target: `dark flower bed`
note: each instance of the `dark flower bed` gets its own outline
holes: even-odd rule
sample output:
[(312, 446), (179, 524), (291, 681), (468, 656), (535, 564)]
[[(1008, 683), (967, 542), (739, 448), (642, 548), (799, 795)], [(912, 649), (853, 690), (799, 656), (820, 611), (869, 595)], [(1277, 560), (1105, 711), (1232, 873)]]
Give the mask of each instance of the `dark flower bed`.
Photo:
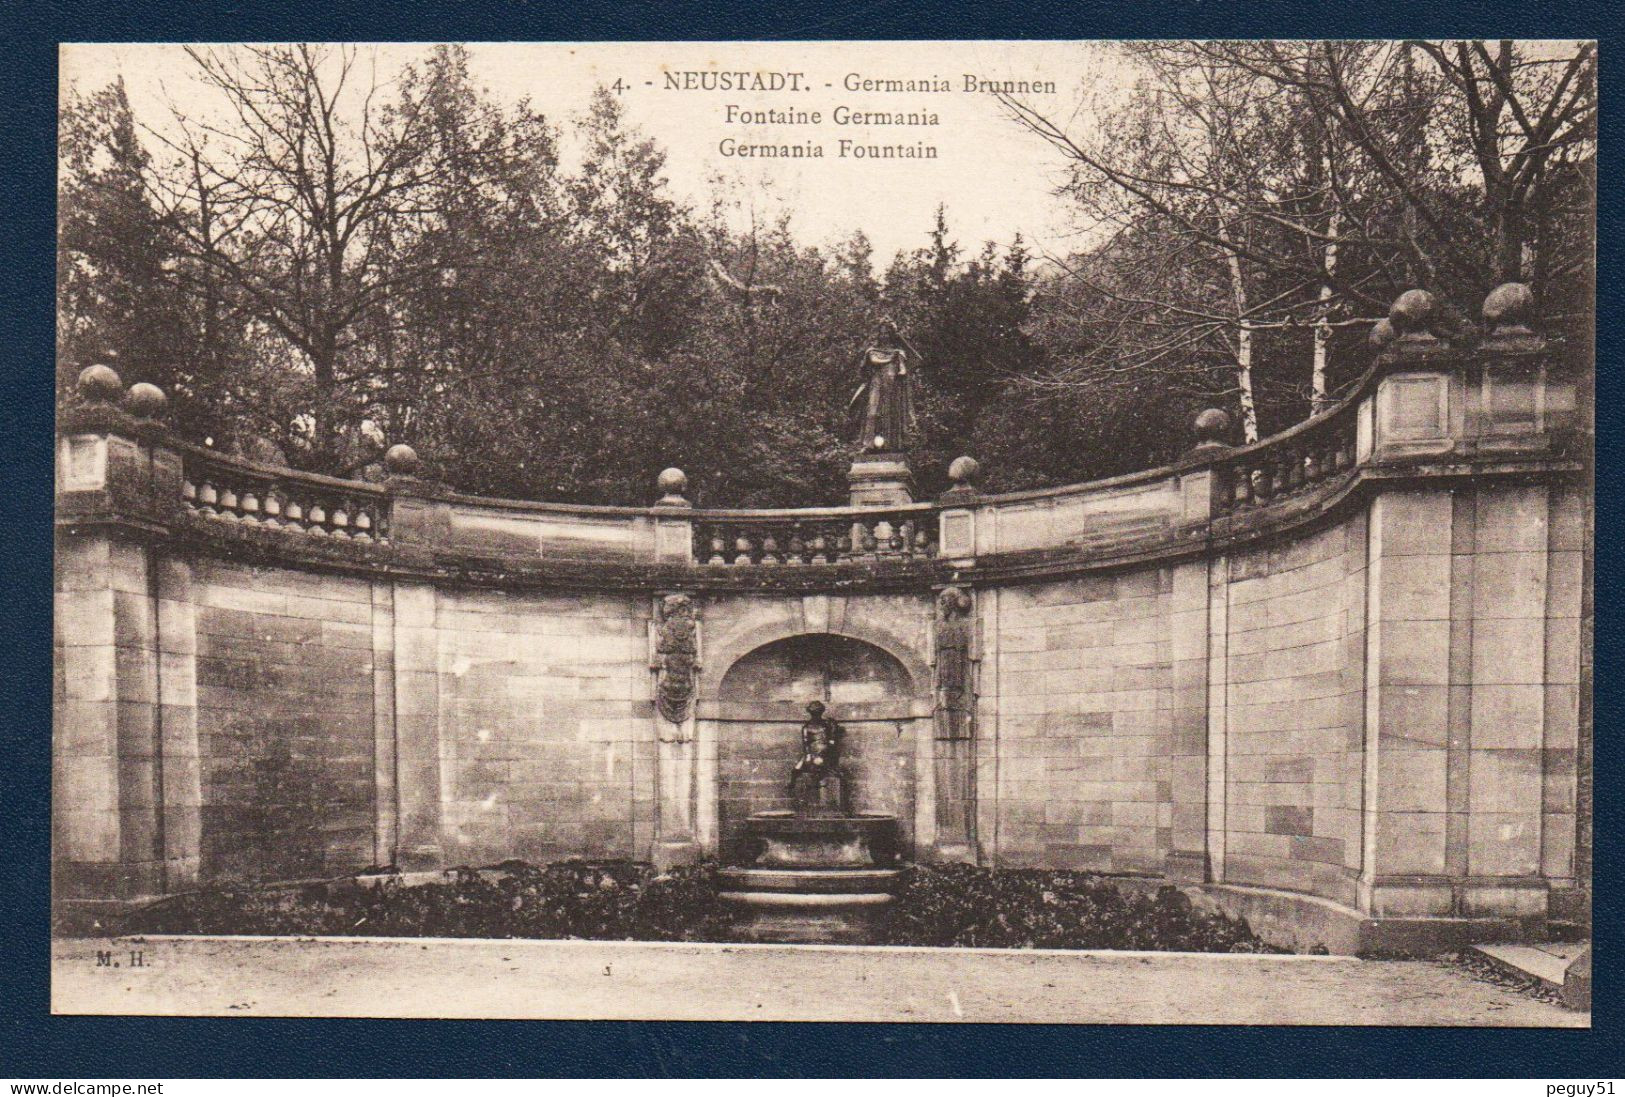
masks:
[[(515, 861), (482, 870), (458, 870), (444, 882), (405, 886), (390, 878), (367, 886), (352, 878), (292, 887), (217, 888), (166, 899), (128, 915), (115, 931), (140, 933), (331, 936), (349, 935), (693, 941), (731, 941), (730, 915), (717, 896), (716, 865), (706, 863), (658, 873), (645, 863), (568, 861), (542, 867)], [(1273, 952), (1245, 924), (1215, 911), (1200, 911), (1182, 891), (1168, 886), (1149, 894), (1093, 874), (1039, 870), (996, 870), (966, 866), (918, 866), (905, 871), (882, 943), (947, 947), (1043, 948), (1232, 952)]]
[(904, 875), (886, 937), (886, 943), (949, 947), (1037, 948), (1228, 952), (1279, 952), (1256, 937), (1244, 920), (1233, 920), (1218, 911), (1202, 912), (1180, 889), (1164, 885), (1151, 894), (1120, 885), (1101, 875), (1049, 870), (996, 870), (972, 866), (943, 865), (912, 868)]
[(658, 874), (649, 865), (630, 862), (564, 862), (541, 867), (514, 860), (483, 870), (458, 869), (447, 882), (404, 886), (391, 878), (367, 887), (353, 879), (306, 885), (296, 889), (220, 888), (174, 897), (133, 913), (120, 927), (123, 933), (271, 935), (332, 935), (616, 939), (670, 941), (722, 939), (727, 922), (717, 897), (714, 865), (702, 864)]

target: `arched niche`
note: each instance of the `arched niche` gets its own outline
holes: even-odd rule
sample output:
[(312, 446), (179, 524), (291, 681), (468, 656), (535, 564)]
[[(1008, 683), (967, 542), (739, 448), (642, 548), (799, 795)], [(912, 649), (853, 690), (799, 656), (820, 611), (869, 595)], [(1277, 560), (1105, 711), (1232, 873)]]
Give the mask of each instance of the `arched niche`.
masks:
[(897, 814), (906, 847), (912, 842), (916, 788), (914, 719), (921, 685), (897, 657), (876, 645), (849, 636), (821, 633), (790, 636), (758, 646), (735, 661), (722, 676), (717, 693), (717, 815), (723, 859), (736, 857), (739, 822), (752, 812), (792, 808), (787, 788), (790, 769), (800, 754), (800, 725), (806, 720), (805, 704), (820, 699), (847, 731), (843, 756), (856, 810)]

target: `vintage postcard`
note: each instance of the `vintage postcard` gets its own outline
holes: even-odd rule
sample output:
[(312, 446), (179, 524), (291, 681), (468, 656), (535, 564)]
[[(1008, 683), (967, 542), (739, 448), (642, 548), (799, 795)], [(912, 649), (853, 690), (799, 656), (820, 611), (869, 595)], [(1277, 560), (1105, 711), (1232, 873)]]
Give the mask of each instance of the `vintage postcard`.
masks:
[(365, 44), (69, 44), (60, 49), (52, 1001), (59, 1014), (711, 1020), (1589, 1026), (1592, 866), (1592, 619), (1597, 50), (1591, 41), (1062, 41)]

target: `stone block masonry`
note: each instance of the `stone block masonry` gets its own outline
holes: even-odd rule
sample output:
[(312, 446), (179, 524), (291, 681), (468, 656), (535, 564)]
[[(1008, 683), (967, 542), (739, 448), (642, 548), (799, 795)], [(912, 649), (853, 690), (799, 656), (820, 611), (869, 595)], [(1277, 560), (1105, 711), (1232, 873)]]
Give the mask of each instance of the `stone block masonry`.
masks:
[(998, 632), (998, 719), (994, 830), (982, 838), (997, 864), (1159, 874), (1172, 845), (1173, 798), (1174, 679), (1170, 630), (1174, 573), (1160, 569), (1017, 588), (1000, 593), (995, 618), (984, 625)]
[(192, 567), (191, 588), (197, 741), (201, 781), (199, 879), (284, 879), (330, 875), (373, 861), (375, 812), (372, 586), (367, 581), (203, 561)]
[[(1578, 498), (1572, 490), (1488, 486), (1451, 492), (1395, 490), (1308, 532), (1200, 559), (988, 589), (979, 600), (972, 821), (977, 856), (989, 864), (1102, 871), (1295, 892), (1406, 919), (1532, 913), (1549, 888), (1574, 890), (1580, 547)], [(115, 537), (65, 534), (58, 577), (57, 772), (74, 794), (57, 812), (59, 870), (68, 890), (144, 896), (203, 881), (305, 878), (384, 864), (424, 867), (572, 857), (651, 857), (658, 823), (660, 734), (650, 667), (652, 598), (634, 593), (509, 590), (341, 574), (166, 552)], [(936, 772), (929, 742), (932, 594), (908, 595), (713, 594), (701, 599), (700, 759), (690, 781), (702, 850), (725, 853), (738, 819), (786, 804), (783, 788), (805, 699), (824, 698), (849, 728), (848, 759), (862, 808), (899, 815), (906, 849), (931, 857)]]
[(1215, 593), (1226, 599), (1226, 659), (1222, 665), (1226, 754), (1224, 798), (1227, 838), (1221, 878), (1228, 883), (1289, 888), (1352, 904), (1361, 860), (1360, 803), (1363, 748), (1363, 683), (1365, 635), (1366, 529), (1363, 516), (1356, 517), (1294, 542), (1236, 554), (1228, 560), (1229, 581)]
[(552, 595), (495, 596), (489, 592), (440, 592), (435, 596), (444, 855), (451, 863), (486, 864), (513, 856), (542, 863), (570, 856), (646, 858), (653, 830), (655, 742), (648, 667), (649, 606), (646, 599)]

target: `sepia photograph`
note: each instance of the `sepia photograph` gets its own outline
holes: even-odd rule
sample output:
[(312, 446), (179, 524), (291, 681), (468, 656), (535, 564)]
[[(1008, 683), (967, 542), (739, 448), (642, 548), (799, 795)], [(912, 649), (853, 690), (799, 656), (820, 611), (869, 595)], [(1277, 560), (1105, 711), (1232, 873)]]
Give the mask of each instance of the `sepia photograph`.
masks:
[(1597, 43), (1583, 40), (1159, 40), (62, 44), (58, 87), (50, 1008), (57, 1015), (1565, 1028), (1591, 1027)]

